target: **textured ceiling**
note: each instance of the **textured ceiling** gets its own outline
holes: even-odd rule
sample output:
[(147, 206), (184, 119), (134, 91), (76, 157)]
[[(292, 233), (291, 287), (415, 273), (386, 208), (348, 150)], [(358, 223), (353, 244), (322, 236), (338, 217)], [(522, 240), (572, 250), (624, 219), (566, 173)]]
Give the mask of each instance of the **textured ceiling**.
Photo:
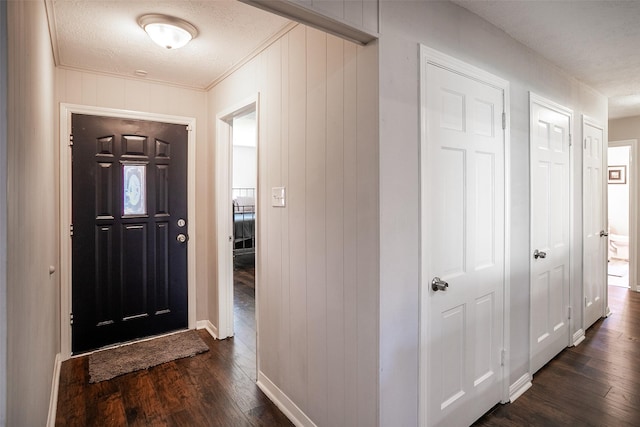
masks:
[[(190, 1), (186, 0), (165, 1), (161, 0), (48, 0), (48, 10), (57, 64), (61, 66), (133, 77), (136, 70), (147, 71), (146, 79), (204, 89), (292, 22), (283, 18), (233, 0)], [(138, 17), (150, 13), (166, 14), (186, 20), (198, 29), (199, 35), (186, 46), (176, 50), (168, 50), (158, 46), (149, 39), (144, 31), (137, 23)]]
[[(234, 0), (47, 0), (57, 64), (62, 66), (135, 77), (135, 70), (146, 70), (146, 79), (205, 89), (272, 37), (292, 23), (288, 20)], [(611, 118), (640, 115), (640, 1), (602, 0), (526, 0), (516, 1), (494, 0), (452, 0), (458, 4), (497, 26), (513, 37), (609, 98), (609, 113)], [(154, 44), (137, 24), (138, 16), (150, 13), (161, 13), (185, 19), (198, 28), (199, 36), (185, 47), (177, 50), (166, 50)]]
[(458, 4), (478, 15), (503, 30), (517, 40), (543, 56), (609, 98), (609, 117), (613, 118), (640, 115), (640, 1), (600, 0), (551, 1), (543, 0), (510, 1), (490, 0), (453, 0)]

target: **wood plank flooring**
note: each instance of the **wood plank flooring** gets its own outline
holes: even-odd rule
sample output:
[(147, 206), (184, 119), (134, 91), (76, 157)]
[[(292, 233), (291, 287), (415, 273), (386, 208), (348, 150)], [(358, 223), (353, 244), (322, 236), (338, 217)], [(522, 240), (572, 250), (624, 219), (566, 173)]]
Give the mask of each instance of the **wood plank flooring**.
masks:
[(235, 314), (236, 337), (230, 339), (214, 341), (204, 330), (198, 332), (209, 347), (208, 352), (193, 357), (178, 360), (95, 384), (88, 384), (88, 357), (78, 357), (62, 363), (56, 421), (56, 426), (289, 426), (293, 425), (259, 389), (255, 384), (256, 373), (255, 352), (255, 292), (253, 284), (253, 266), (249, 259), (236, 268), (234, 276)]
[(640, 294), (621, 287), (609, 286), (609, 305), (613, 313), (609, 318), (600, 320), (587, 330), (585, 340), (580, 345), (565, 350), (534, 375), (532, 387), (513, 403), (497, 406), (473, 425), (480, 426), (640, 426)]
[[(62, 365), (56, 426), (288, 426), (292, 425), (255, 385), (255, 310), (252, 266), (239, 264), (235, 272), (235, 322), (236, 337), (216, 342), (204, 330), (199, 333), (210, 348), (209, 352), (189, 358), (179, 360), (96, 384), (88, 384), (87, 357), (68, 360)], [(585, 340), (578, 346), (565, 350), (534, 376), (532, 388), (513, 403), (497, 406), (473, 425), (480, 426), (640, 426), (640, 294), (618, 287), (609, 287), (609, 305), (614, 313), (611, 317), (599, 321), (587, 331)]]

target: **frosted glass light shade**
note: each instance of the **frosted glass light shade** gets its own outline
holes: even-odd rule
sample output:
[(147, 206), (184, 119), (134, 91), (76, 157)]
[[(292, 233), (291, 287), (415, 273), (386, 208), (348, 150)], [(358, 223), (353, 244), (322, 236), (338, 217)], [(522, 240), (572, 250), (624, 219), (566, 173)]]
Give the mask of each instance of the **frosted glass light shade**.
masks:
[(139, 24), (146, 32), (153, 41), (160, 46), (169, 49), (176, 49), (184, 46), (193, 38), (197, 35), (197, 29), (192, 25), (187, 22), (177, 18), (163, 15), (144, 15), (138, 20)]

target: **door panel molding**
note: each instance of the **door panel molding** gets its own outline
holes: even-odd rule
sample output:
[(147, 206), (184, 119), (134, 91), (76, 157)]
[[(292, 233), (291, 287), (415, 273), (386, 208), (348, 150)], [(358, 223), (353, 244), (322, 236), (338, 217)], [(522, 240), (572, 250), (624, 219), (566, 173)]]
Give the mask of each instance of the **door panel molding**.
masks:
[[(190, 237), (187, 243), (189, 253), (195, 254), (197, 236), (196, 225), (195, 188), (195, 165), (196, 119), (191, 117), (168, 115), (127, 110), (61, 103), (59, 121), (59, 160), (60, 166), (59, 181), (60, 193), (59, 197), (60, 203), (59, 225), (60, 237), (60, 274), (61, 280), (60, 299), (60, 311), (61, 349), (62, 361), (71, 358), (71, 287), (72, 255), (71, 232), (70, 228), (72, 221), (72, 169), (70, 137), (71, 133), (71, 119), (73, 114), (81, 114), (97, 116), (142, 120), (184, 125), (188, 127), (187, 169), (187, 196), (188, 222), (190, 229)], [(196, 256), (188, 256), (188, 328), (196, 328)]]
[[(420, 253), (420, 319), (419, 372), (419, 426), (426, 426), (430, 417), (429, 408), (429, 368), (431, 361), (428, 349), (431, 331), (430, 319), (432, 315), (430, 305), (431, 277), (427, 277), (430, 273), (427, 269), (429, 254), (429, 240), (426, 231), (425, 215), (428, 211), (429, 181), (427, 146), (429, 124), (427, 101), (432, 94), (428, 92), (427, 77), (428, 69), (434, 66), (493, 88), (502, 91), (502, 105), (505, 113), (503, 135), (503, 170), (495, 171), (503, 176), (504, 185), (503, 190), (504, 211), (501, 213), (504, 219), (503, 242), (501, 242), (504, 250), (502, 273), (503, 285), (501, 303), (503, 308), (500, 321), (502, 325), (502, 336), (495, 338), (502, 343), (503, 352), (502, 356), (503, 362), (499, 375), (501, 386), (501, 402), (508, 402), (510, 397), (509, 376), (510, 332), (509, 328), (510, 310), (510, 228), (511, 220), (510, 205), (510, 109), (509, 82), (482, 69), (420, 44), (420, 86), (421, 122), (420, 173), (421, 191), (420, 214), (421, 220)], [(451, 106), (455, 108), (455, 94), (451, 93)], [(478, 386), (483, 381), (487, 375), (475, 379)], [(456, 123), (445, 123), (445, 125), (455, 127)], [(500, 114), (503, 112), (491, 111), (491, 114)], [(487, 111), (478, 106), (482, 111)]]

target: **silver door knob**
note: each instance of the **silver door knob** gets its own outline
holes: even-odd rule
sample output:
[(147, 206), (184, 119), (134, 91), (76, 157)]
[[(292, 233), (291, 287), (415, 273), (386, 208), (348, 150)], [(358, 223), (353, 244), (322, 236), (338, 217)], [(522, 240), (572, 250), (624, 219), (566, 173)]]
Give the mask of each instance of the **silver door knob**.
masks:
[(183, 235), (182, 233), (177, 235), (176, 239), (179, 243), (183, 243), (187, 241), (188, 237), (184, 234)]
[(534, 259), (543, 258), (543, 259), (546, 258), (546, 252), (540, 251), (537, 249), (533, 252)]
[(446, 281), (442, 280), (438, 277), (434, 277), (432, 281), (432, 290), (435, 291), (446, 291), (449, 285)]
[(600, 236), (601, 237), (606, 237), (610, 234), (609, 233), (604, 231), (603, 229), (602, 232), (601, 230), (599, 234)]

